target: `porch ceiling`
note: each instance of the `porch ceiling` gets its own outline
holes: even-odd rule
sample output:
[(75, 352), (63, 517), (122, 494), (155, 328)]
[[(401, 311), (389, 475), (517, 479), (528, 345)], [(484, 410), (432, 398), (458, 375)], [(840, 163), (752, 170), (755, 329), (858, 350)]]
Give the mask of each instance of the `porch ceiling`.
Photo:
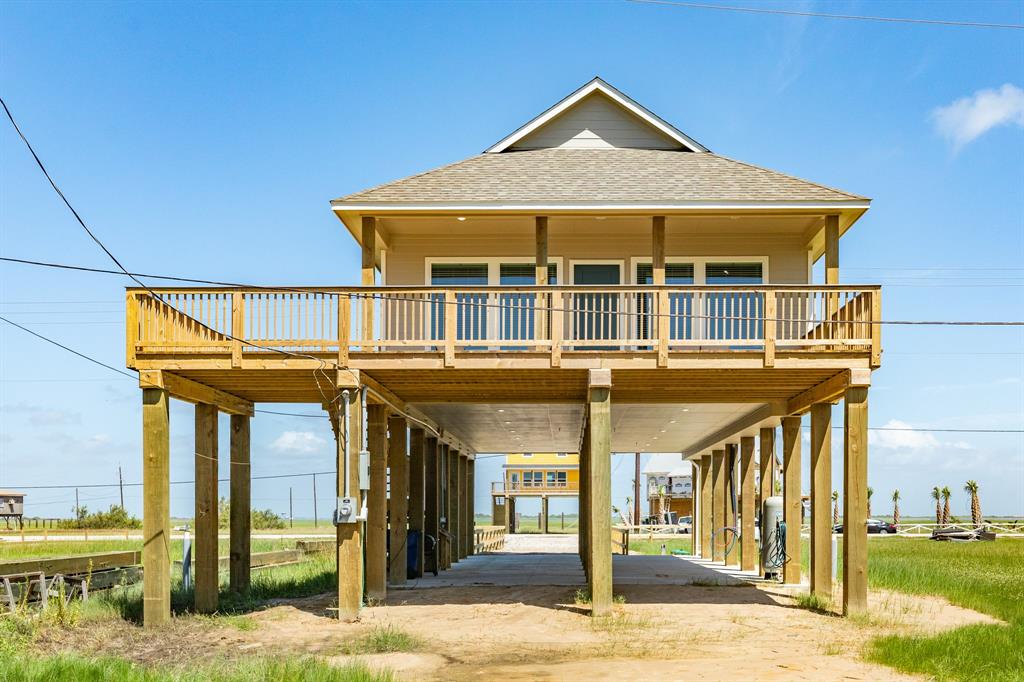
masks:
[[(479, 452), (574, 452), (578, 450), (583, 417), (583, 403), (559, 403), (549, 404), (527, 403), (415, 403), (415, 407), (442, 426), (455, 430)], [(641, 404), (612, 402), (612, 450), (620, 452), (664, 452), (681, 451), (684, 446), (760, 408), (761, 404), (737, 403)]]

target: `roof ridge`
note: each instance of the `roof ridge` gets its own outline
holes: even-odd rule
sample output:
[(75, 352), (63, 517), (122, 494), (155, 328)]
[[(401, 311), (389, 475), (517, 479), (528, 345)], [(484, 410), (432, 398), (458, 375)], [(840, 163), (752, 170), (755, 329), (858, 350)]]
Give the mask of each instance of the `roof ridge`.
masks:
[(341, 201), (359, 195), (373, 191), (392, 185), (414, 179), (434, 172), (452, 168), (487, 155), (481, 153), (453, 162), (432, 168), (416, 173), (396, 179), (385, 182), (335, 198), (331, 201)]
[(852, 193), (833, 187), (812, 181), (786, 173), (722, 155), (709, 152), (708, 155), (714, 157), (753, 169), (770, 173), (820, 188), (829, 191), (844, 195), (852, 199), (856, 199), (870, 201), (868, 197)]

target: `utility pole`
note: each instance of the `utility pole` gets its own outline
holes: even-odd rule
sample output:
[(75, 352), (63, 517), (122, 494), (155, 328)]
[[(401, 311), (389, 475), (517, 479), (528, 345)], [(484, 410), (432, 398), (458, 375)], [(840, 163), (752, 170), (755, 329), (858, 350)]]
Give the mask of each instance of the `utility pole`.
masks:
[(289, 490), (289, 527), (293, 529), (293, 511), (292, 500), (293, 502), (292, 493), (292, 488), (290, 485)]
[(120, 465), (118, 467), (119, 482), (120, 500), (120, 505), (122, 510), (126, 509), (125, 508), (124, 504), (123, 487), (123, 482), (122, 469)]
[(75, 514), (76, 518), (78, 517), (79, 513), (79, 492), (77, 486), (75, 489)]
[(313, 482), (313, 504), (314, 528), (316, 528), (318, 523), (317, 514), (317, 503), (316, 480), (316, 475), (315, 472), (312, 476)]
[(641, 469), (640, 462), (640, 452), (635, 452), (635, 467), (634, 490), (634, 506), (633, 521), (635, 525), (640, 525), (641, 521), (640, 484)]

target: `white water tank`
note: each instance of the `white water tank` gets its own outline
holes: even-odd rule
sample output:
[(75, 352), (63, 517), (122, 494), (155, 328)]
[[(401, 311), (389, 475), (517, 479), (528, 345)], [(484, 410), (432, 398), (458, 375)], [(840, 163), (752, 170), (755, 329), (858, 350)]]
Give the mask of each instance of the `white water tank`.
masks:
[(763, 578), (776, 577), (782, 572), (785, 554), (784, 539), (780, 537), (779, 528), (783, 520), (783, 496), (773, 496), (763, 500), (760, 520), (761, 556), (761, 563)]

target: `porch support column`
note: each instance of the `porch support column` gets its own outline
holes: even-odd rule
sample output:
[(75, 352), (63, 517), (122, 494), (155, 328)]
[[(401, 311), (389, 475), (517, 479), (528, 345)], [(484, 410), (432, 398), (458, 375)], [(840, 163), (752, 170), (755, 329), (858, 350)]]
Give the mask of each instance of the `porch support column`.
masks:
[(603, 615), (610, 611), (612, 603), (611, 505), (611, 429), (610, 406), (611, 371), (606, 369), (590, 369), (589, 374), (588, 417), (587, 424), (588, 438), (589, 510), (588, 528), (590, 538), (588, 543), (591, 567), (589, 577), (592, 611), (592, 616)]
[(250, 417), (243, 415), (231, 414), (230, 419), (230, 519), (229, 590), (236, 594), (246, 594), (250, 589), (251, 564), (251, 478), (250, 455)]
[(844, 405), (844, 485), (843, 544), (843, 611), (846, 616), (867, 610), (867, 530), (866, 523), (868, 440), (868, 386), (850, 386), (846, 391)]
[(712, 455), (712, 540), (713, 544), (712, 561), (725, 561), (726, 537), (723, 529), (726, 524), (727, 513), (726, 484), (725, 450), (713, 450)]
[(416, 531), (419, 535), (418, 541), (414, 554), (414, 575), (418, 578), (424, 574), (425, 520), (425, 435), (424, 429), (415, 427), (410, 429), (409, 444), (410, 453), (409, 462), (409, 530), (410, 534)]
[[(442, 514), (441, 503), (441, 482), (439, 470), (439, 450), (437, 438), (428, 435), (424, 440), (424, 477), (425, 481), (424, 518), (424, 529), (425, 535), (432, 537), (435, 541), (433, 557), (434, 563), (432, 568), (435, 572), (441, 569), (440, 550), (440, 518)], [(429, 569), (424, 563), (424, 573)]]
[(754, 571), (756, 566), (756, 547), (754, 538), (755, 494), (753, 457), (754, 451), (754, 437), (742, 437), (740, 445), (740, 480), (741, 526), (740, 533), (741, 555), (741, 571)]
[(839, 215), (826, 215), (825, 220), (825, 284), (839, 284)]
[(368, 495), (365, 550), (366, 582), (366, 594), (368, 599), (384, 600), (387, 594), (387, 456), (388, 452), (387, 429), (387, 407), (379, 404), (367, 405), (368, 435), (368, 447), (370, 455), (370, 489)]
[(504, 526), (507, 534), (508, 530), (506, 516), (507, 502), (507, 498), (503, 496), (492, 495), (492, 525), (497, 526)]
[(536, 253), (535, 278), (536, 285), (546, 285), (549, 283), (548, 278), (548, 218), (545, 216), (535, 216), (535, 223)]
[(469, 539), (469, 545), (467, 549), (467, 555), (471, 556), (476, 554), (475, 515), (475, 454), (473, 459), (467, 459), (467, 536)]
[(467, 453), (459, 453), (457, 474), (458, 478), (458, 524), (459, 546), (458, 556), (460, 560), (468, 557), (468, 511), (467, 478)]
[(712, 535), (712, 528), (713, 524), (712, 517), (712, 455), (705, 455), (701, 457), (699, 490), (700, 500), (700, 557), (709, 560), (713, 558)]
[[(670, 310), (668, 293), (660, 290), (657, 294), (657, 302), (655, 308), (657, 315), (655, 327), (657, 337), (657, 367), (668, 367), (668, 338), (670, 334)], [(653, 216), (652, 221), (652, 283), (657, 286), (665, 285), (665, 216)]]
[(199, 403), (195, 407), (195, 549), (193, 561), (195, 568), (194, 606), (199, 613), (214, 613), (218, 606), (219, 568), (218, 531), (219, 533), (217, 484), (218, 476), (218, 411), (215, 405)]
[(824, 599), (831, 599), (832, 591), (832, 527), (830, 510), (831, 494), (831, 442), (832, 404), (827, 402), (811, 405), (811, 422), (810, 450), (811, 458), (810, 576), (810, 592)]
[(549, 531), (548, 527), (549, 517), (549, 498), (546, 496), (542, 496), (541, 501), (541, 513), (539, 529), (542, 534), (547, 534)]
[[(723, 539), (726, 544), (727, 552), (725, 558), (725, 564), (739, 566), (739, 552), (740, 548), (735, 533), (737, 526), (736, 520), (737, 512), (735, 504), (737, 500), (737, 484), (736, 480), (737, 468), (737, 454), (738, 448), (736, 444), (727, 444), (726, 449), (724, 470), (727, 476), (726, 481), (725, 500), (726, 520), (725, 527), (733, 529), (733, 533), (724, 535)], [(731, 544), (731, 549), (727, 546)]]
[(448, 531), (450, 535), (450, 547), (449, 556), (450, 564), (458, 563), (460, 557), (459, 510), (459, 483), (458, 468), (459, 452), (453, 448), (447, 447), (448, 496)]
[[(763, 502), (774, 494), (775, 450), (775, 427), (760, 428), (759, 437), (759, 470), (760, 478), (759, 483), (758, 508), (757, 512), (759, 516), (764, 513)], [(765, 542), (765, 534), (761, 535), (761, 543)], [(762, 565), (760, 573), (764, 574)], [(760, 554), (758, 559), (760, 567)], [(766, 530), (762, 526), (762, 531)]]
[(783, 519), (786, 525), (785, 540), (786, 561), (783, 570), (784, 583), (788, 585), (798, 585), (801, 581), (801, 552), (800, 533), (802, 517), (801, 486), (801, 419), (798, 415), (782, 418), (783, 442)]
[(158, 388), (143, 388), (142, 393), (143, 469), (143, 621), (146, 628), (161, 626), (169, 622), (171, 617), (170, 590), (170, 568), (169, 449), (169, 395), (166, 390)]
[(579, 550), (585, 576), (587, 576), (589, 587), (590, 564), (590, 555), (588, 546), (589, 538), (589, 495), (591, 487), (589, 467), (590, 434), (588, 410), (584, 417), (584, 427), (579, 457), (580, 465), (580, 483), (578, 525)]
[(407, 454), (408, 433), (405, 417), (392, 415), (388, 420), (388, 462), (390, 473), (390, 492), (388, 500), (390, 539), (390, 550), (388, 558), (388, 582), (392, 585), (405, 585), (407, 577), (408, 533), (407, 528), (409, 512), (409, 460)]
[[(350, 418), (346, 425), (343, 402), (329, 412), (333, 423), (336, 442), (336, 496), (342, 498), (345, 494), (345, 471), (348, 471), (348, 493), (354, 500), (354, 506), (358, 511), (363, 505), (360, 489), (358, 454), (362, 447), (363, 413), (357, 385), (349, 387), (349, 402)], [(340, 524), (336, 526), (338, 590), (338, 618), (343, 622), (357, 621), (363, 601), (364, 585), (363, 522)], [(348, 466), (346, 467), (345, 442), (349, 444)]]

